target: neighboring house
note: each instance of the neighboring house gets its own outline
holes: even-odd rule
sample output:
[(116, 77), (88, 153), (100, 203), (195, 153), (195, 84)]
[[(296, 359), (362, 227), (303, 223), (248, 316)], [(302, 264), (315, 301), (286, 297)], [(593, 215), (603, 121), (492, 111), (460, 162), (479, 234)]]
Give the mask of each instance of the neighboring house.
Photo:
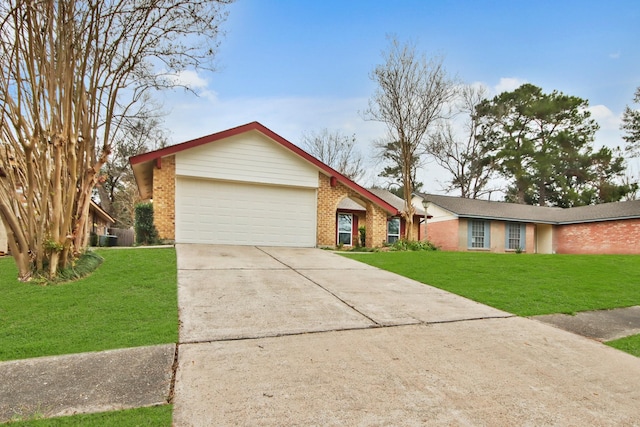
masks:
[[(89, 215), (89, 220), (91, 225), (90, 232), (93, 232), (99, 235), (103, 234), (107, 234), (107, 230), (115, 223), (115, 219), (112, 217), (97, 204), (93, 200), (90, 202)], [(9, 252), (7, 236), (7, 232), (5, 226), (0, 219), (0, 255), (6, 254)]]
[(89, 231), (98, 235), (105, 235), (109, 234), (108, 229), (116, 222), (114, 218), (92, 200), (90, 203), (89, 219), (91, 226)]
[(484, 251), (499, 252), (522, 251), (530, 253), (617, 254), (640, 254), (640, 200), (602, 204), (564, 209), (552, 207), (545, 207), (427, 194), (417, 194), (413, 203), (420, 205), (424, 197), (428, 202), (427, 239), (443, 250), (456, 251)]
[(349, 234), (352, 245), (357, 232), (353, 219), (348, 227), (345, 217), (338, 214), (338, 206), (347, 198), (358, 205), (356, 215), (359, 224), (366, 226), (366, 246), (373, 247), (380, 246), (388, 240), (387, 223), (401, 214), (398, 208), (370, 190), (365, 189), (259, 123), (253, 122), (236, 128), (129, 158), (142, 199), (152, 199), (154, 207), (154, 221), (161, 239), (187, 243), (314, 247), (319, 246), (335, 246)]

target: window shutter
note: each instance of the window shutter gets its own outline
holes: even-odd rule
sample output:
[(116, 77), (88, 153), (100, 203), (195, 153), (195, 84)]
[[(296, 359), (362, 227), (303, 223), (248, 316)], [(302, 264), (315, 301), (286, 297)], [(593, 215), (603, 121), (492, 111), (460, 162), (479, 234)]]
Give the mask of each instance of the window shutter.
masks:
[(484, 221), (484, 248), (489, 250), (490, 246), (491, 235), (490, 228), (490, 221)]
[(520, 247), (524, 252), (526, 249), (526, 224), (520, 224)]

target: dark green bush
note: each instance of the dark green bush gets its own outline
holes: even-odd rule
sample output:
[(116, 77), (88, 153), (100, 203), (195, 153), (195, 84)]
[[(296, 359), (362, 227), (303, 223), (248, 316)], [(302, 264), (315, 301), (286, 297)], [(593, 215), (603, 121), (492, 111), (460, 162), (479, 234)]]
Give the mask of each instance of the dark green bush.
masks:
[(140, 203), (135, 206), (135, 225), (136, 243), (141, 244), (154, 244), (158, 242), (158, 233), (154, 223), (153, 203)]
[(366, 230), (365, 226), (361, 226), (358, 228), (359, 234), (360, 246), (365, 247), (366, 245)]
[(400, 239), (390, 245), (390, 250), (395, 251), (436, 251), (437, 247), (432, 243), (428, 241), (415, 241), (404, 239)]

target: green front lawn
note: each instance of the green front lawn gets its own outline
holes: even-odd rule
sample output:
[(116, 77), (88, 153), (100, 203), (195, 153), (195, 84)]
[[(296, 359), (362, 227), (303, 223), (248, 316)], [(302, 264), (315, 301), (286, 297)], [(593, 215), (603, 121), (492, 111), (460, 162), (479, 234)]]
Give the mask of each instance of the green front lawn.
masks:
[(63, 417), (10, 422), (8, 425), (14, 427), (89, 427), (93, 426), (98, 427), (108, 426), (131, 427), (154, 426), (154, 427), (171, 426), (172, 420), (172, 405), (162, 405), (164, 406), (147, 407), (118, 411), (90, 414), (85, 414)]
[(620, 350), (631, 354), (637, 356), (635, 357), (640, 357), (640, 334), (631, 336), (612, 341), (605, 343), (610, 346)]
[(171, 248), (136, 249), (104, 249), (96, 252), (104, 258), (102, 265), (88, 277), (69, 283), (47, 286), (18, 282), (14, 260), (8, 257), (0, 259), (0, 360), (9, 360), (51, 355), (65, 354), (177, 342), (178, 328), (176, 260), (175, 250)]
[(517, 315), (524, 316), (558, 313), (573, 313), (581, 311), (626, 307), (640, 304), (640, 256), (610, 255), (563, 255), (503, 254), (468, 252), (437, 252), (385, 252), (362, 254), (349, 254), (344, 256), (396, 273)]

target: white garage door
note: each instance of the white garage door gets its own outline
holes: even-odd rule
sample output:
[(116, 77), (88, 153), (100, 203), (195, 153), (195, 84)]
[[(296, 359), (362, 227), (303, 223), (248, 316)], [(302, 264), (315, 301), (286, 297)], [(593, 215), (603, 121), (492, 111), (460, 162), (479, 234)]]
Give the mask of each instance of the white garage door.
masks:
[(250, 184), (179, 177), (176, 184), (176, 242), (181, 243), (192, 243), (312, 247), (316, 245), (316, 189)]

